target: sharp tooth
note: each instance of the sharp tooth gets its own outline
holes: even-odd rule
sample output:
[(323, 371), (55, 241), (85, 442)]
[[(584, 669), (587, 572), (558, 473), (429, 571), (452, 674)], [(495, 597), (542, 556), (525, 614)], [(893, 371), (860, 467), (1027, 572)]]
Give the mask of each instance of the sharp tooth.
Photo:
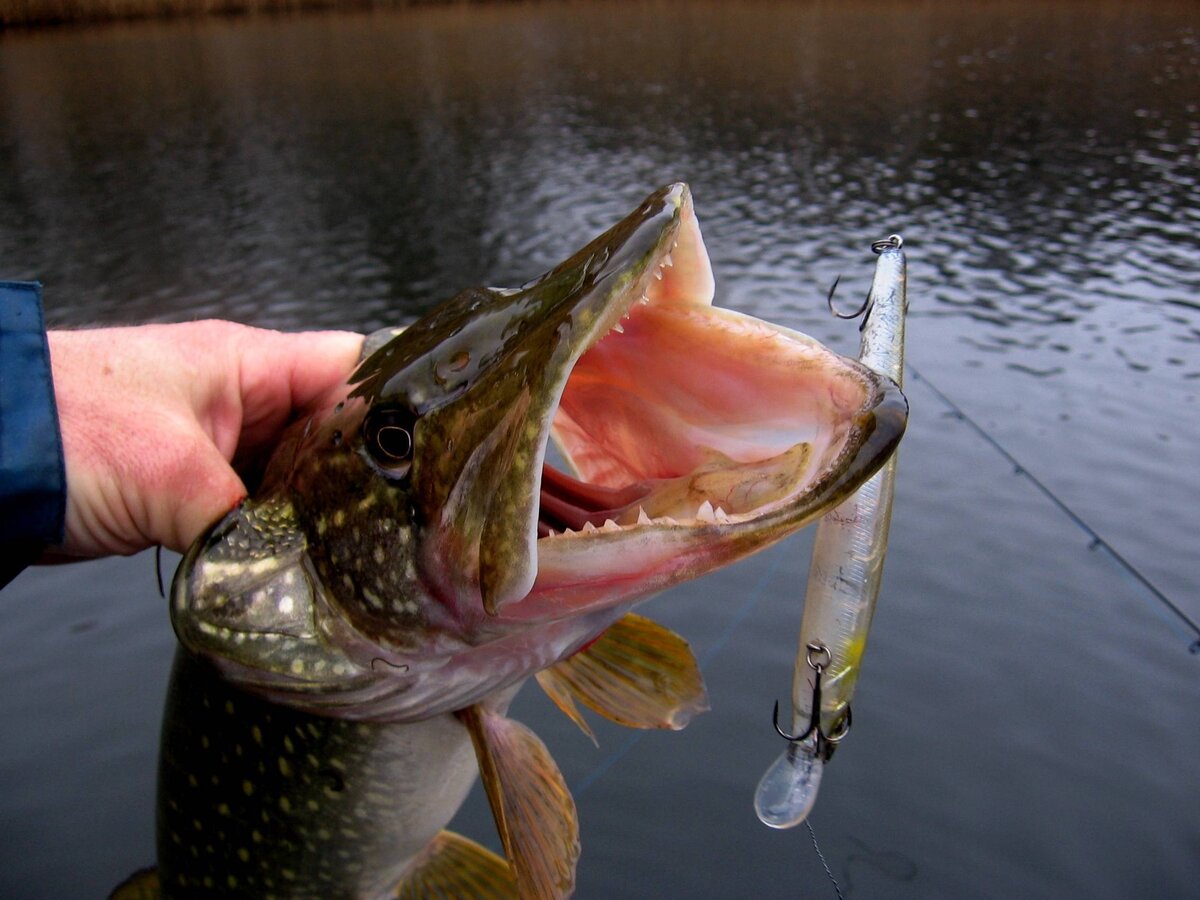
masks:
[(645, 304), (643, 305), (648, 305), (650, 301), (647, 293), (643, 293), (640, 298), (640, 303)]
[(605, 520), (601, 530), (609, 532), (621, 530), (621, 526), (616, 523), (613, 519), (610, 518)]
[(697, 520), (708, 523), (716, 523), (715, 515), (713, 507), (710, 501), (705, 500), (698, 510), (696, 516)]
[(660, 281), (663, 277), (663, 272), (661, 267), (659, 267), (654, 270), (654, 277)]
[(672, 257), (669, 252), (664, 258), (662, 264), (665, 267), (673, 267), (673, 261)]
[(625, 332), (624, 328), (620, 322), (619, 322), (614, 325), (612, 330), (622, 334)]
[(639, 505), (637, 524), (642, 525), (652, 524), (652, 521), (643, 508)]
[(582, 531), (589, 533), (592, 533), (597, 531), (596, 525), (589, 521), (584, 524)]
[(731, 519), (722, 507), (717, 506), (715, 510), (715, 517), (717, 521), (723, 523), (727, 522)]

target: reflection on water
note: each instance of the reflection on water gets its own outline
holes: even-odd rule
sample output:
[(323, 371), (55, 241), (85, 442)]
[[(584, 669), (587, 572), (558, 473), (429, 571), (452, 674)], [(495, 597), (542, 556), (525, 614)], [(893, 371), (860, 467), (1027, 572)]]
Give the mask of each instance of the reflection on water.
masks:
[[(867, 289), (870, 241), (895, 230), (905, 234), (913, 307), (908, 357), (1195, 618), (1200, 610), (1193, 569), (1200, 378), (1200, 40), (1192, 3), (992, 3), (979, 6), (884, 1), (841, 4), (567, 4), (176, 24), (0, 37), (0, 253), (5, 277), (41, 277), (51, 320), (67, 324), (221, 315), (277, 327), (373, 327), (407, 318), (469, 283), (520, 283), (614, 220), (655, 185), (682, 177), (691, 183), (718, 279), (719, 302), (805, 330), (850, 351), (857, 338), (821, 312), (825, 290), (839, 273), (846, 296)], [(854, 740), (831, 767), (815, 822), (836, 873), (874, 895), (1184, 895), (1197, 880), (1200, 834), (1179, 787), (1195, 780), (1195, 663), (1181, 634), (979, 443), (914, 383), (912, 426), (902, 457), (891, 560), (859, 699)], [(581, 798), (583, 896), (740, 896), (799, 881), (817, 894), (826, 884), (807, 844), (757, 832), (748, 803), (755, 778), (778, 750), (762, 726), (775, 691), (785, 691), (799, 604), (788, 586), (805, 568), (790, 550), (663, 600), (661, 614), (702, 648), (724, 635), (736, 602), (764, 583), (764, 597), (709, 669), (715, 711), (666, 746), (646, 740)], [(0, 894), (38, 897), (100, 892), (149, 857), (146, 784), (154, 750), (121, 735), (154, 734), (158, 691), (136, 712), (55, 667), (64, 652), (108, 675), (112, 694), (136, 681), (120, 648), (133, 632), (157, 667), (144, 682), (165, 681), (165, 616), (151, 601), (115, 616), (153, 583), (136, 564), (110, 588), (68, 571), (29, 574), (4, 594), (3, 683), (52, 685), (36, 695), (14, 687), (2, 710), (29, 726), (2, 740), (0, 787), (24, 784), (0, 815)], [(64, 743), (100, 749), (64, 761), (128, 790), (101, 803), (104, 839), (68, 822), (91, 782), (66, 779), (55, 797), (44, 759)], [(598, 762), (590, 745), (563, 759), (576, 737), (535, 722), (571, 780), (586, 778)], [(66, 841), (78, 865), (65, 873), (26, 834)], [(56, 716), (41, 711), (47, 694), (67, 698)], [(487, 836), (486, 810), (463, 832)], [(66, 629), (86, 619), (101, 624), (79, 635)]]

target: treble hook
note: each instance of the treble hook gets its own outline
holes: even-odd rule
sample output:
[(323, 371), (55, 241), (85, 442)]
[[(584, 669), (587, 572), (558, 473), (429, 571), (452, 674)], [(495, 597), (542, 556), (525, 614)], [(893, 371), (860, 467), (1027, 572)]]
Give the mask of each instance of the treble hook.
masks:
[(775, 702), (773, 717), (773, 724), (777, 733), (791, 743), (800, 743), (815, 734), (815, 743), (816, 755), (823, 761), (828, 761), (839, 742), (843, 739), (850, 729), (852, 718), (850, 705), (846, 706), (845, 715), (832, 733), (826, 734), (820, 723), (821, 701), (821, 676), (831, 662), (831, 653), (825, 645), (818, 642), (810, 642), (806, 647), (806, 664), (815, 671), (811, 704), (810, 721), (808, 727), (799, 735), (788, 734), (779, 724), (779, 702)]
[(835, 279), (829, 290), (827, 297), (827, 304), (830, 311), (835, 317), (842, 319), (853, 319), (864, 315), (864, 324), (869, 312), (869, 308), (873, 299), (869, 292), (862, 305), (856, 310), (849, 312), (841, 312), (835, 306), (833, 301), (836, 290), (840, 282), (840, 274)]
[[(869, 319), (873, 306), (873, 297), (870, 290), (859, 308), (851, 312), (842, 312), (836, 308), (833, 301), (836, 290), (840, 281), (840, 274), (830, 288), (827, 297), (827, 304), (830, 311), (835, 317), (843, 319), (853, 319), (862, 316), (860, 331), (864, 329)], [(887, 249), (900, 249), (903, 245), (903, 238), (898, 234), (891, 234), (887, 238), (872, 242), (871, 246), (872, 252), (878, 255)]]

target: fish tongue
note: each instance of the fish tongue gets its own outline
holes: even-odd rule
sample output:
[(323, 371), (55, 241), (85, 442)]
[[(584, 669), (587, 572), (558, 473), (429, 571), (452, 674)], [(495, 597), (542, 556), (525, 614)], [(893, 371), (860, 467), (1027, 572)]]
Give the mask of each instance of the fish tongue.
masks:
[(474, 744), (483, 782), (508, 859), (515, 873), (521, 898), (555, 898), (571, 896), (574, 886), (576, 865), (580, 850), (576, 807), (562, 775), (542, 741), (530, 729), (492, 710), (484, 702), (456, 713), (469, 731)]
[(648, 485), (638, 483), (619, 488), (608, 488), (583, 482), (546, 464), (543, 469), (540, 497), (539, 536), (544, 537), (551, 531), (578, 530), (588, 523), (600, 525), (607, 519), (616, 519), (626, 509), (651, 491)]

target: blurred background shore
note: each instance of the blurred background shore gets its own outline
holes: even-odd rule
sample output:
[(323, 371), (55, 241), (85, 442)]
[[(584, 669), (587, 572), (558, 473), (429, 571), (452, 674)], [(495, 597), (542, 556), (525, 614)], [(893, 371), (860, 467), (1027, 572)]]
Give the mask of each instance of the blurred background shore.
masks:
[(313, 10), (340, 10), (393, 9), (424, 6), (481, 5), (490, 0), (0, 0), (0, 28), (32, 28), (97, 23), (210, 16), (238, 16), (291, 13)]

